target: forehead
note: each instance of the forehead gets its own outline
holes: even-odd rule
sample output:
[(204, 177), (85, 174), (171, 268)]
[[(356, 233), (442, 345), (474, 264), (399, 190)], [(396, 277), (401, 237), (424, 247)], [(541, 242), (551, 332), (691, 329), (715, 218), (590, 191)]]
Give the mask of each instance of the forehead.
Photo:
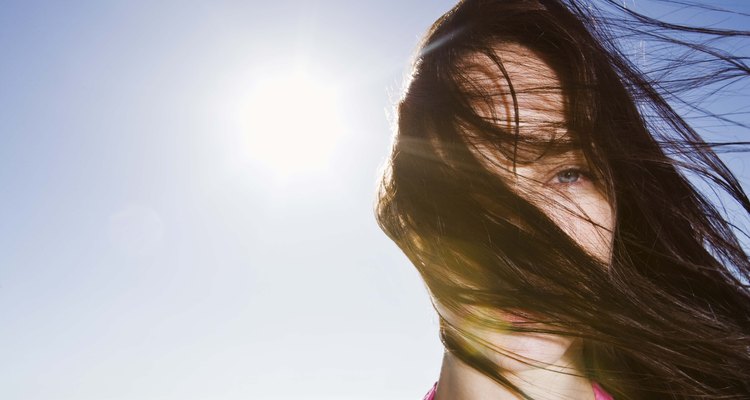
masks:
[(465, 78), (463, 85), (471, 100), (472, 107), (477, 115), (508, 131), (514, 132), (517, 123), (519, 139), (527, 139), (532, 142), (545, 142), (563, 140), (567, 135), (565, 105), (565, 98), (560, 80), (555, 70), (539, 54), (527, 47), (517, 44), (504, 44), (495, 47), (491, 53), (475, 53), (465, 59), (462, 67)]

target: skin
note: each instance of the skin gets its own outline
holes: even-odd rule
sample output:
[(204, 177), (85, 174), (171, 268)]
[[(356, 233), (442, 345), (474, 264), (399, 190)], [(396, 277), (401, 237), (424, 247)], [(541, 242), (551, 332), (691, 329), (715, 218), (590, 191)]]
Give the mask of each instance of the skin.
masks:
[[(603, 262), (610, 258), (612, 245), (613, 213), (605, 195), (599, 187), (582, 154), (574, 149), (557, 154), (545, 154), (530, 146), (519, 146), (515, 163), (487, 147), (477, 143), (475, 151), (520, 194), (542, 211), (585, 250)], [(436, 308), (443, 318), (481, 338), (482, 343), (475, 343), (476, 349), (497, 363), (502, 374), (526, 393), (537, 399), (564, 399), (593, 400), (594, 396), (590, 380), (581, 376), (581, 343), (573, 338), (544, 334), (493, 330), (473, 325), (436, 303)], [(498, 47), (497, 53), (502, 59), (510, 81), (517, 94), (521, 137), (543, 141), (564, 140), (572, 135), (565, 130), (565, 103), (560, 82), (554, 70), (530, 49), (517, 45), (507, 44)], [(521, 399), (497, 383), (446, 352), (444, 357), (436, 396), (439, 400)], [(478, 114), (510, 129), (514, 120), (510, 86), (489, 59), (478, 57), (465, 63), (471, 77), (470, 88), (492, 92), (496, 104), (479, 103), (475, 106)], [(523, 322), (501, 311), (472, 308), (469, 312), (490, 315), (507, 324)]]

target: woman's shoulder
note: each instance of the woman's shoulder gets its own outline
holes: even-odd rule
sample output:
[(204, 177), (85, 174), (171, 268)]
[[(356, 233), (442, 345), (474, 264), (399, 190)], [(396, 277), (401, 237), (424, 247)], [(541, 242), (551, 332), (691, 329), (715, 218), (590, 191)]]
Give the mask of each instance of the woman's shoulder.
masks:
[[(599, 385), (595, 382), (592, 382), (592, 386), (594, 391), (595, 400), (613, 400), (613, 397), (608, 393)], [(434, 400), (435, 395), (437, 388), (437, 381), (433, 386), (427, 393), (422, 400)]]

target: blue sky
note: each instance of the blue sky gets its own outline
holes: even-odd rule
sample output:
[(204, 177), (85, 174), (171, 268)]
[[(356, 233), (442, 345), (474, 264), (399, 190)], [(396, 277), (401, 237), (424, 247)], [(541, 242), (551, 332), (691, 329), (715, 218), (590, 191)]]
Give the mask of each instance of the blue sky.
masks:
[[(0, 185), (0, 358), (0, 399), (419, 399), (438, 376), (441, 351), (435, 317), (417, 273), (374, 223), (372, 207), (378, 169), (386, 157), (391, 134), (390, 109), (401, 87), (409, 59), (422, 32), (454, 2), (450, 1), (148, 1), (5, 1), (0, 12)], [(309, 137), (299, 136), (259, 146), (249, 131), (297, 127), (306, 107), (314, 111), (336, 110)], [(303, 95), (285, 91), (294, 107), (279, 113), (266, 106), (263, 86), (298, 87), (300, 82), (313, 82)], [(270, 122), (258, 127), (251, 121), (270, 113)], [(745, 2), (723, 2), (748, 13)]]

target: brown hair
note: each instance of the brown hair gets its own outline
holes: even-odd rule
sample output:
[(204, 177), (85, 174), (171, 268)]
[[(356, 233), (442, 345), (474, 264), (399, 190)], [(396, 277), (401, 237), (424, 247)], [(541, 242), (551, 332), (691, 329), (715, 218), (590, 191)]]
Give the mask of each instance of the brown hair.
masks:
[[(415, 265), (435, 299), (452, 312), (466, 314), (466, 305), (530, 312), (552, 328), (544, 332), (583, 338), (585, 358), (584, 373), (619, 399), (679, 398), (750, 399), (750, 265), (732, 226), (687, 177), (703, 178), (724, 191), (748, 213), (750, 204), (741, 186), (707, 143), (667, 102), (650, 76), (639, 71), (623, 53), (612, 36), (625, 30), (693, 49), (695, 58), (681, 58), (675, 66), (689, 75), (680, 76), (684, 85), (709, 84), (750, 74), (743, 60), (709, 46), (665, 36), (665, 31), (720, 37), (747, 36), (747, 32), (688, 27), (656, 21), (618, 6), (616, 2), (604, 2), (621, 17), (608, 16), (575, 0), (464, 0), (434, 23), (425, 37), (413, 65), (412, 76), (397, 109), (398, 122), (392, 152), (383, 177), (376, 210), (378, 222)], [(519, 149), (536, 146), (543, 151), (572, 146), (583, 152), (611, 204), (616, 219), (612, 257), (602, 261), (589, 254), (525, 197), (515, 192), (476, 152), (477, 142), (489, 146), (515, 163), (531, 161), (519, 157)], [(498, 49), (504, 44), (518, 44), (540, 55), (557, 72), (565, 98), (566, 129), (574, 133), (574, 140), (550, 140), (542, 144), (519, 130), (524, 121), (505, 67), (508, 56)], [(508, 82), (514, 118), (508, 127), (478, 112), (477, 103), (494, 104), (498, 99), (467, 73), (466, 61), (479, 55), (488, 59), (498, 78)], [(470, 334), (442, 319), (442, 339), (447, 349), (468, 364), (506, 386), (515, 389), (491, 360), (472, 350)], [(473, 314), (465, 317), (490, 328), (499, 328), (499, 322)], [(665, 82), (662, 87), (679, 88), (678, 82)], [(514, 325), (517, 331), (540, 331)]]

